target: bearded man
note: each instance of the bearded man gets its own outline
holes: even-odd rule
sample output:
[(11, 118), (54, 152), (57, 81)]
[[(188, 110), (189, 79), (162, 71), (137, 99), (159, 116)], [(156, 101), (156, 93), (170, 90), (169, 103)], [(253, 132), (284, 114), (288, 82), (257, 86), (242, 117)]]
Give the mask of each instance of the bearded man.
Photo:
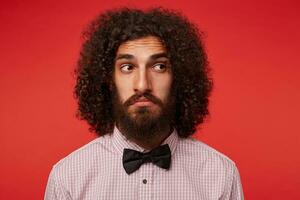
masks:
[(78, 117), (87, 121), (91, 130), (101, 136), (59, 161), (54, 167), (50, 174), (46, 190), (45, 199), (149, 199), (166, 199), (239, 200), (243, 199), (243, 192), (238, 171), (234, 162), (225, 156), (202, 142), (196, 140), (191, 137), (208, 114), (209, 95), (212, 88), (212, 80), (209, 74), (209, 67), (201, 35), (196, 26), (189, 21), (180, 13), (160, 8), (145, 10), (123, 8), (105, 12), (93, 21), (85, 33), (85, 41), (82, 48), (76, 71), (77, 80), (74, 92), (79, 106)]

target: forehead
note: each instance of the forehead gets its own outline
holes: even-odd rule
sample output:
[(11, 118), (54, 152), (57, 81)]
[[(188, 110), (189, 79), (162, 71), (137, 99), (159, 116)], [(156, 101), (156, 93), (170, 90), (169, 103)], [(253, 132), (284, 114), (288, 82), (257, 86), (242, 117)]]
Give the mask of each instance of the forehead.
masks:
[(146, 53), (150, 53), (148, 54), (160, 52), (161, 53), (166, 52), (166, 48), (165, 47), (160, 40), (160, 39), (154, 36), (148, 36), (146, 37), (145, 37), (133, 40), (127, 41), (121, 44), (118, 49), (117, 52), (117, 54), (121, 54), (125, 53), (129, 54)]

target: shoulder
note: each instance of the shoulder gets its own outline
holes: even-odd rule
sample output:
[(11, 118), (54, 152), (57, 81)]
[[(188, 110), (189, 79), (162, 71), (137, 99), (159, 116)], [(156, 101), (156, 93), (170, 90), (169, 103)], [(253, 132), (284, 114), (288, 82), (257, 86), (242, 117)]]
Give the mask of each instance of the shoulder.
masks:
[(233, 173), (236, 167), (235, 162), (229, 158), (229, 157), (208, 145), (203, 142), (202, 142), (191, 137), (187, 138), (180, 138), (178, 145), (178, 150), (180, 154), (183, 157), (190, 160), (196, 165), (207, 166), (211, 168), (211, 169), (222, 170)]
[(110, 135), (105, 135), (95, 139), (76, 150), (72, 152), (68, 155), (59, 161), (56, 165), (63, 165), (66, 163), (71, 162), (77, 160), (81, 158), (88, 159), (92, 157), (98, 156), (98, 153), (102, 153), (104, 151), (109, 149), (107, 148), (112, 146), (111, 145)]
[(241, 186), (240, 181), (239, 174), (238, 170), (234, 161), (227, 156), (206, 144), (193, 138), (190, 137), (185, 139), (180, 138), (177, 148), (176, 153), (180, 160), (184, 163), (188, 163), (188, 165), (182, 166), (197, 179), (200, 180), (208, 180), (212, 185), (213, 188), (215, 184), (219, 185), (222, 190), (229, 194), (233, 185), (236, 185), (237, 189), (241, 191)]
[(81, 173), (85, 173), (89, 169), (96, 165), (99, 165), (99, 163), (103, 163), (103, 159), (114, 153), (112, 149), (111, 141), (110, 139), (111, 135), (105, 135), (100, 137), (93, 140), (87, 144), (74, 151), (68, 155), (57, 162), (53, 167), (51, 173), (59, 179), (62, 179), (67, 176), (72, 177), (77, 175)]
[(57, 162), (53, 167), (49, 175), (47, 186), (46, 188), (45, 199), (54, 199), (54, 195), (56, 199), (71, 199), (70, 194), (78, 192), (78, 188), (81, 184), (89, 182), (89, 177), (95, 177), (98, 173), (97, 169), (102, 170), (102, 164), (104, 159), (111, 156), (112, 152), (111, 144), (110, 135), (106, 135), (101, 137), (97, 138), (66, 156), (66, 157)]
[(230, 196), (236, 199), (243, 199), (243, 193), (238, 170), (234, 161), (227, 156), (206, 144), (193, 138), (190, 137), (185, 139), (181, 138), (179, 140), (176, 152), (177, 159), (181, 161), (181, 168), (185, 169), (185, 172), (188, 173), (196, 179), (194, 180), (199, 180), (199, 184), (204, 185), (209, 188), (213, 189), (220, 192), (223, 197), (229, 197), (223, 199), (229, 199)]

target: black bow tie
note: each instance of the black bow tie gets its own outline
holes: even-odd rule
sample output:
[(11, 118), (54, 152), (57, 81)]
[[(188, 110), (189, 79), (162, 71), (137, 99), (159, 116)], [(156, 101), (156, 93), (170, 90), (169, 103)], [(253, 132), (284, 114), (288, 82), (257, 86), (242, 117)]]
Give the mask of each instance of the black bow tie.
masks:
[(144, 153), (130, 149), (124, 149), (123, 154), (123, 166), (127, 174), (133, 173), (135, 171), (144, 163), (151, 162), (156, 165), (160, 167), (165, 169), (169, 169), (171, 160), (171, 152), (168, 144), (167, 144), (160, 146), (150, 151), (151, 152)]

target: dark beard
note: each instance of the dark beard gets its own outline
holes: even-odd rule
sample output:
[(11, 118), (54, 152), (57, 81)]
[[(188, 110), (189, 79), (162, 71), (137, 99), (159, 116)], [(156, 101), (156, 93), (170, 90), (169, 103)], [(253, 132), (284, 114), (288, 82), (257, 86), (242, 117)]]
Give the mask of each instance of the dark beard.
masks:
[[(130, 140), (141, 141), (149, 143), (161, 135), (161, 133), (170, 131), (172, 124), (174, 114), (173, 111), (173, 99), (170, 94), (166, 104), (163, 104), (160, 100), (149, 93), (137, 93), (131, 97), (122, 104), (115, 88), (113, 94), (115, 94), (113, 98), (114, 111), (114, 116), (116, 121), (116, 125), (125, 137)], [(143, 96), (152, 102), (160, 107), (159, 114), (155, 114), (147, 107), (140, 107), (134, 111), (135, 117), (130, 116), (128, 109), (134, 102)]]

